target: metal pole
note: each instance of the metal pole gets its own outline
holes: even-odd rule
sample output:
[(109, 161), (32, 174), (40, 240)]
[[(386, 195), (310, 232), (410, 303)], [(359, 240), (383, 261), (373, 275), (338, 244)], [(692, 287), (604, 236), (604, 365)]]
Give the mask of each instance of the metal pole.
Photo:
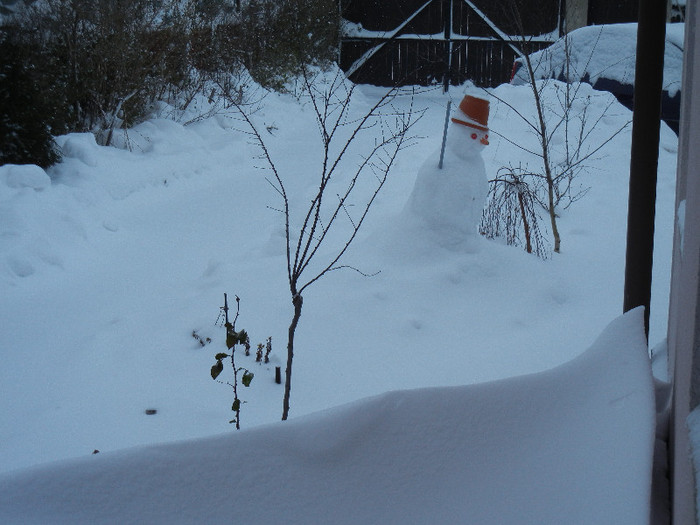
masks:
[(624, 298), (623, 312), (641, 305), (645, 306), (645, 329), (648, 337), (654, 239), (654, 226), (658, 159), (665, 36), (666, 0), (640, 0), (638, 28), (630, 173)]
[(441, 169), (443, 168), (443, 163), (444, 155), (446, 144), (446, 140), (449, 122), (450, 111), (451, 107), (451, 100), (448, 100), (445, 119), (443, 134), (441, 149), (439, 163), (438, 167)]

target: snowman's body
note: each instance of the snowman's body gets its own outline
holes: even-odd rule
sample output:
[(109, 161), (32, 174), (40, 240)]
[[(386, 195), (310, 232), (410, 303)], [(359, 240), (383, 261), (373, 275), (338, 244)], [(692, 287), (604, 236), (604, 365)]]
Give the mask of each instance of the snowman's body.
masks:
[(426, 225), (441, 238), (451, 244), (458, 244), (478, 235), (478, 229), (488, 191), (488, 184), (484, 162), (481, 155), (483, 148), (487, 143), (488, 131), (453, 122), (449, 126), (442, 169), (438, 168), (439, 160), (439, 151), (431, 156), (420, 168), (409, 203), (410, 212), (422, 218)]

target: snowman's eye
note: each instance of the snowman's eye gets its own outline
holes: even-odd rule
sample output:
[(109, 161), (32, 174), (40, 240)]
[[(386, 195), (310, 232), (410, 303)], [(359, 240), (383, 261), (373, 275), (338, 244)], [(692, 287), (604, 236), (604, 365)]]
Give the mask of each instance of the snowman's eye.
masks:
[(488, 139), (488, 134), (487, 134), (483, 137), (486, 139)]
[(472, 139), (475, 140), (477, 139), (477, 135), (476, 133), (472, 133), (471, 136)]

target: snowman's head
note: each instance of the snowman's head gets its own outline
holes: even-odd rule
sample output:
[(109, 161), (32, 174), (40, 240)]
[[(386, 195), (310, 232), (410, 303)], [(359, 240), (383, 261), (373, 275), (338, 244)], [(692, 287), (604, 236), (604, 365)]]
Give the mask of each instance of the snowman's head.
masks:
[(489, 130), (487, 129), (474, 128), (461, 125), (454, 125), (453, 128), (455, 134), (460, 137), (461, 142), (468, 147), (471, 145), (475, 145), (480, 147), (489, 145)]
[(457, 137), (456, 146), (462, 145), (462, 147), (470, 149), (474, 147), (478, 149), (489, 144), (488, 139), (488, 129), (489, 101), (478, 97), (468, 95), (463, 98), (455, 115), (451, 120), (455, 125), (452, 126), (453, 132)]
[(465, 159), (476, 155), (480, 155), (484, 147), (489, 144), (488, 139), (488, 130), (482, 130), (473, 128), (456, 123), (452, 123), (448, 135), (448, 149), (457, 157)]

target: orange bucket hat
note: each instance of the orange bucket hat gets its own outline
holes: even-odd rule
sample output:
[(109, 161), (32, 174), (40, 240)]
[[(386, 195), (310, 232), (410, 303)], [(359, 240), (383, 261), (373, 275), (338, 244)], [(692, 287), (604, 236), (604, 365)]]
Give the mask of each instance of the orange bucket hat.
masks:
[(488, 131), (489, 101), (481, 98), (475, 97), (467, 94), (460, 103), (459, 108), (461, 115), (457, 114), (462, 118), (451, 117), (453, 122), (483, 131)]

